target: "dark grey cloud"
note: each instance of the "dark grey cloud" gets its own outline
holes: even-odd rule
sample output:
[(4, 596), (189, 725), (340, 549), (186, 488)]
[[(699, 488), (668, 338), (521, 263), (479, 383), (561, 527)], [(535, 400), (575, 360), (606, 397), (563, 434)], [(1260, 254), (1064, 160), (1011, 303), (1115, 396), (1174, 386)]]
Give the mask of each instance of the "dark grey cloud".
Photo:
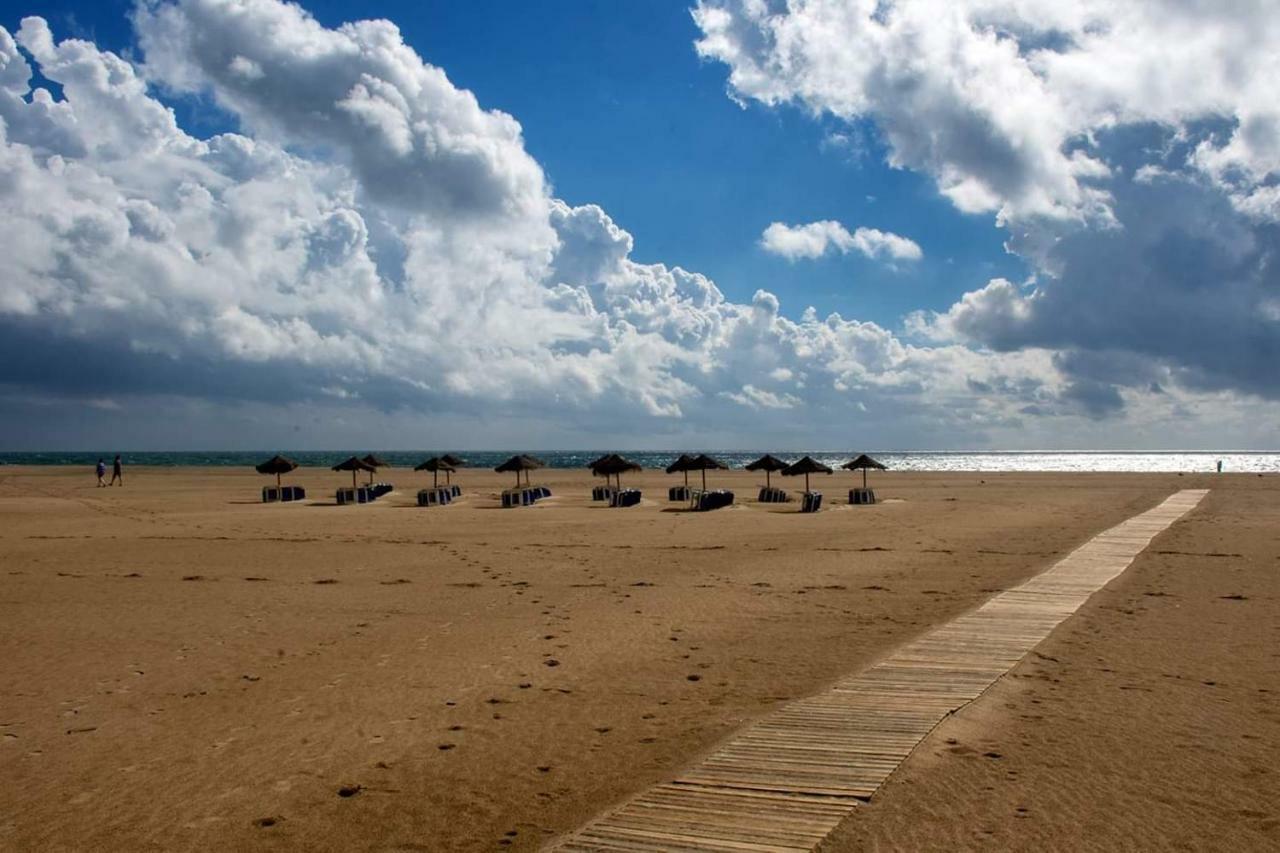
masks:
[(1038, 259), (1052, 274), (1043, 275), (1029, 292), (1003, 281), (968, 295), (943, 317), (946, 328), (966, 339), (1004, 352), (1038, 346), (1062, 351), (1054, 362), (1066, 375), (1138, 388), (1173, 378), (1187, 388), (1203, 391), (1235, 391), (1280, 400), (1280, 375), (1273, 366), (1280, 362), (1280, 229), (1274, 223), (1254, 221), (1236, 209), (1226, 194), (1196, 176), (1155, 175), (1141, 180), (1120, 179), (1110, 185), (1119, 228), (1077, 230), (1053, 241)]

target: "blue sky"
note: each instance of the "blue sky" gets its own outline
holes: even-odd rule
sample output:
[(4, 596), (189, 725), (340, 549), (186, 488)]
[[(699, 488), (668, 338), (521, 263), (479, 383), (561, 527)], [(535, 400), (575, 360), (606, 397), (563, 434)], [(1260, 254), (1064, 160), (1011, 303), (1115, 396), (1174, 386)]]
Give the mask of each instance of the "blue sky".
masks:
[[(745, 446), (843, 443), (897, 448), (1274, 446), (1280, 306), (1275, 263), (1280, 205), (1280, 118), (1266, 81), (1279, 71), (1266, 2), (1218, 10), (1155, 0), (1134, 4), (909, 0), (885, 6), (737, 2), (345, 3), (226, 0), (22, 4), (0, 3), (0, 115), (9, 183), (0, 189), (8, 271), (0, 299), (0, 409), (23, 423), (0, 431), (0, 446), (74, 445), (104, 434), (172, 446), (327, 446), (377, 435), (382, 446), (490, 444), (669, 446), (679, 440)], [(160, 406), (178, 424), (167, 432), (137, 413)]]

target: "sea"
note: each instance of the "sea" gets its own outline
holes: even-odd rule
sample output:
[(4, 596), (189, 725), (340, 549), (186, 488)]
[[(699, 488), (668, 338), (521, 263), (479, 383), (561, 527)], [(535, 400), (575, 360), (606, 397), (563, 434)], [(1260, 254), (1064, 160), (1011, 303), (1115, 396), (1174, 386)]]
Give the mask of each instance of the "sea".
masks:
[[(872, 451), (867, 453), (892, 470), (960, 472), (1213, 472), (1221, 461), (1224, 473), (1280, 473), (1280, 451), (1173, 451), (1151, 452), (1109, 451)], [(465, 459), (469, 467), (493, 468), (518, 451), (538, 457), (550, 468), (582, 468), (605, 452), (618, 452), (646, 468), (665, 468), (680, 452), (707, 453), (732, 468), (739, 468), (767, 452), (789, 461), (808, 455), (834, 468), (864, 451), (815, 450), (721, 451), (690, 448), (683, 451), (632, 451), (620, 450), (523, 451), (372, 450), (393, 467), (411, 468), (430, 456), (451, 452)], [(279, 452), (303, 466), (328, 467), (352, 455), (363, 456), (370, 450), (218, 451), (121, 452), (123, 464), (147, 466), (205, 466), (250, 467)], [(0, 465), (52, 465), (93, 466), (100, 457), (110, 462), (116, 452), (45, 451), (37, 452), (0, 452)]]

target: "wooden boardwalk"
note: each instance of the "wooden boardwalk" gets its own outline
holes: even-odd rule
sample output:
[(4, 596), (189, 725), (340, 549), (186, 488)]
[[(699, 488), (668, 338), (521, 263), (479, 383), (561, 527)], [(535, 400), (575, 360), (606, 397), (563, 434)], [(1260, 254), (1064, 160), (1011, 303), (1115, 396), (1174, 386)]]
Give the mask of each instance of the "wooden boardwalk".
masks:
[(563, 851), (796, 851), (813, 849), (859, 802), (867, 800), (934, 727), (948, 715), (980, 695), (1104, 585), (1124, 571), (1153, 538), (1198, 504), (1208, 490), (1183, 490), (1156, 507), (1103, 532), (1036, 577), (991, 598), (979, 608), (936, 629), (863, 672), (840, 681), (827, 692), (789, 704), (744, 731), (673, 781), (654, 787), (552, 846)]

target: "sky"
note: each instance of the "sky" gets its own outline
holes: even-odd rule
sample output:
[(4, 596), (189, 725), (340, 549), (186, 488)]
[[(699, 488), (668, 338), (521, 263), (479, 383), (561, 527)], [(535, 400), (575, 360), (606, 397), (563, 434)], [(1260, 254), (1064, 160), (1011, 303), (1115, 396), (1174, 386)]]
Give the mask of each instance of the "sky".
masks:
[(1280, 23), (1268, 4), (1006, 0), (474, 3), (198, 1), (0, 3), (0, 449), (623, 448), (1077, 449), (1280, 448)]

